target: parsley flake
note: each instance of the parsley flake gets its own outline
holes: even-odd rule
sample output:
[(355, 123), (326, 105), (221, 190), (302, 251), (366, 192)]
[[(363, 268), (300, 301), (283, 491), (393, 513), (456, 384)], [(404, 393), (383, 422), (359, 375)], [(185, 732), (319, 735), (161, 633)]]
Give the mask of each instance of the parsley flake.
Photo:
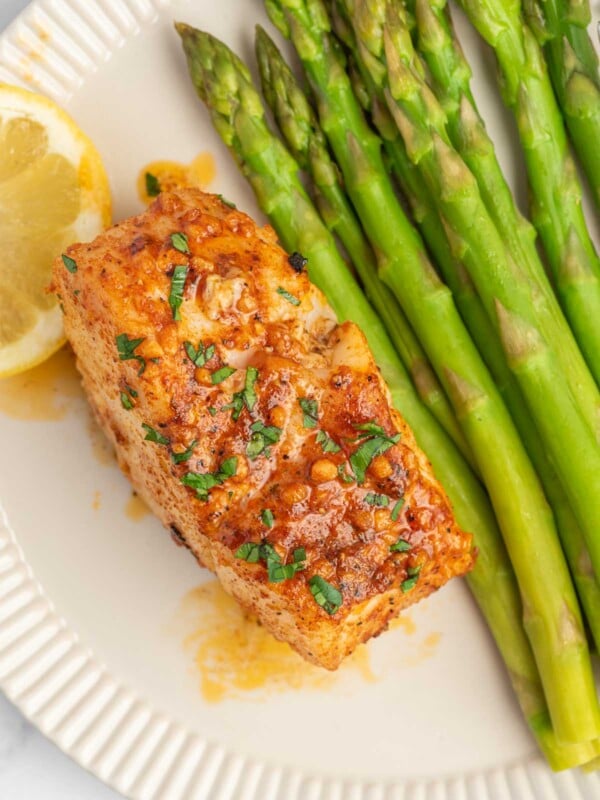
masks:
[(125, 391), (120, 392), (120, 398), (122, 406), (127, 410), (133, 409), (135, 405), (133, 399), (138, 398), (138, 392), (131, 387), (125, 383)]
[(146, 431), (146, 435), (144, 440), (150, 441), (158, 444), (167, 446), (170, 444), (170, 440), (157, 431), (149, 425), (145, 423), (142, 423), (142, 428)]
[(387, 435), (382, 427), (373, 422), (370, 422), (359, 425), (354, 425), (355, 429), (362, 433), (353, 441), (359, 441), (360, 443), (355, 451), (350, 457), (350, 463), (356, 479), (357, 483), (363, 483), (365, 479), (365, 474), (367, 469), (375, 457), (381, 455), (400, 440), (400, 432), (391, 437)]
[(258, 378), (259, 372), (257, 368), (253, 367), (248, 367), (246, 371), (244, 389), (233, 394), (232, 402), (224, 406), (224, 410), (232, 409), (232, 419), (236, 422), (239, 418), (244, 406), (251, 412), (254, 408), (257, 398), (255, 390), (255, 384)]
[(261, 454), (268, 458), (270, 457), (270, 445), (277, 443), (281, 437), (282, 429), (275, 426), (265, 426), (261, 420), (257, 420), (250, 427), (252, 434), (246, 448), (246, 454), (250, 460), (254, 460)]
[(280, 286), (276, 291), (280, 295), (290, 303), (294, 306), (299, 306), (301, 302), (299, 299)]
[(234, 456), (223, 461), (216, 472), (212, 473), (207, 473), (187, 472), (181, 479), (182, 484), (195, 490), (197, 498), (204, 501), (208, 501), (209, 497), (209, 492), (211, 489), (221, 485), (229, 478), (234, 476), (237, 472), (237, 465), (238, 459)]
[(183, 452), (179, 453), (171, 452), (171, 458), (174, 464), (178, 464), (183, 463), (189, 460), (192, 454), (194, 449), (198, 443), (198, 440), (193, 440), (187, 448)]
[(189, 245), (187, 236), (181, 232), (177, 232), (170, 235), (170, 239), (173, 247), (180, 252), (186, 254), (190, 254)]
[(63, 263), (67, 270), (72, 274), (76, 273), (78, 268), (76, 261), (72, 258), (65, 254), (62, 254), (61, 258), (62, 258)]
[(222, 194), (218, 194), (217, 196), (221, 201), (222, 203), (230, 208), (234, 209), (238, 209), (237, 208), (236, 204), (226, 199)]
[(171, 281), (171, 286), (168, 301), (171, 308), (174, 320), (181, 320), (180, 310), (183, 300), (184, 287), (188, 272), (188, 265), (175, 265)]
[(365, 495), (364, 499), (366, 503), (372, 506), (379, 507), (387, 507), (389, 504), (389, 499), (386, 495), (370, 492)]
[(258, 563), (261, 557), (261, 547), (265, 546), (258, 543), (246, 542), (239, 547), (234, 554), (236, 558), (246, 561), (248, 563)]
[(306, 553), (304, 548), (295, 548), (292, 562), (283, 564), (280, 556), (271, 544), (267, 542), (257, 543), (248, 542), (243, 544), (236, 550), (235, 557), (250, 563), (264, 562), (267, 568), (269, 582), (277, 583), (292, 578), (299, 571), (305, 568)]
[(304, 397), (298, 400), (300, 406), (303, 412), (303, 426), (306, 428), (313, 428), (317, 427), (318, 421), (318, 404), (316, 400)]
[(129, 396), (126, 392), (120, 392), (120, 397), (121, 403), (124, 409), (129, 410), (134, 409), (134, 404)]
[(235, 368), (226, 365), (211, 373), (211, 383), (214, 385), (218, 385), (224, 381), (234, 373), (237, 372)]
[(341, 606), (343, 602), (342, 594), (338, 590), (319, 575), (315, 575), (308, 582), (310, 590), (315, 600), (328, 614), (332, 615), (336, 613)]
[(394, 505), (391, 514), (391, 518), (393, 522), (397, 521), (401, 510), (405, 504), (404, 498), (400, 498)]
[(339, 464), (337, 470), (339, 478), (345, 483), (350, 483), (354, 482), (353, 476), (347, 473), (345, 464)]
[(145, 183), (146, 193), (148, 197), (155, 197), (159, 195), (161, 191), (160, 184), (156, 176), (149, 172), (145, 172)]
[(269, 509), (263, 509), (261, 512), (260, 517), (264, 525), (268, 528), (272, 528), (274, 523), (274, 517), (273, 512)]
[(305, 569), (306, 552), (304, 548), (298, 548), (294, 550), (292, 563), (282, 564), (275, 560), (267, 561), (268, 579), (271, 582), (276, 583), (293, 578), (296, 573)]
[(194, 348), (191, 342), (185, 340), (184, 344), (184, 348), (188, 357), (196, 367), (204, 367), (206, 364), (215, 354), (215, 344), (205, 345), (201, 342), (198, 343), (197, 349)]
[(208, 409), (209, 414), (214, 417), (218, 413), (218, 409), (217, 408), (213, 406), (209, 406)]
[(322, 449), (324, 453), (331, 453), (333, 454), (339, 452), (341, 448), (325, 431), (319, 430), (317, 434), (316, 439), (317, 443), (321, 444)]
[(145, 341), (144, 337), (136, 339), (130, 339), (126, 333), (121, 333), (116, 338), (116, 342), (119, 358), (121, 361), (130, 360), (135, 360), (140, 363), (140, 367), (138, 371), (138, 376), (142, 374), (146, 368), (146, 361), (141, 355), (135, 354), (135, 351), (140, 344)]
[(393, 544), (389, 548), (391, 552), (408, 552), (411, 548), (411, 544), (406, 540), (401, 538)]
[(421, 566), (416, 567), (412, 567), (407, 570), (408, 578), (402, 582), (400, 587), (403, 593), (407, 592), (414, 588), (418, 580), (419, 574), (421, 570)]

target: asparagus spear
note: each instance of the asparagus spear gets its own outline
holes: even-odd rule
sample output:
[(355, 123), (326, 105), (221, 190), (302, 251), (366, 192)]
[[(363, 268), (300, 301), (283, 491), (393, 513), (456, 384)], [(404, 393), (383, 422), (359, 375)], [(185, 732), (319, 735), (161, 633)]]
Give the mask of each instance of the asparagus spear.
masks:
[(227, 47), (209, 35), (179, 23), (176, 27), (182, 39), (192, 79), (198, 93), (210, 110), (215, 126), (251, 183), (262, 208), (270, 217), (285, 243), (308, 254), (312, 278), (325, 291), (341, 318), (352, 317), (364, 330), (389, 386), (396, 406), (406, 418), (446, 487), (461, 526), (477, 532), (478, 565), (468, 579), (497, 641), (528, 723), (554, 769), (563, 769), (589, 761), (596, 753), (596, 746), (590, 742), (574, 745), (560, 744), (552, 730), (537, 668), (521, 623), (521, 603), (513, 571), (485, 493), (450, 440), (420, 403), (380, 324), (339, 255), (298, 179), (298, 165), (266, 126), (262, 108), (246, 67)]
[[(353, 12), (365, 48), (369, 47), (370, 58), (387, 62), (390, 91), (386, 91), (386, 98), (403, 136), (409, 157), (418, 167), (458, 248), (490, 316), (498, 330), (510, 366), (521, 386), (539, 432), (550, 455), (584, 534), (596, 573), (600, 575), (600, 541), (597, 536), (600, 525), (600, 452), (594, 435), (583, 419), (572, 393), (565, 383), (556, 354), (562, 342), (547, 341), (539, 327), (537, 316), (544, 300), (515, 262), (510, 258), (481, 198), (476, 181), (449, 142), (446, 132), (446, 117), (423, 78), (420, 62), (416, 58), (401, 6), (375, 2), (368, 15), (360, 2)], [(587, 455), (576, 476), (576, 461), (584, 450)], [(568, 456), (564, 449), (565, 439), (577, 444)], [(377, 36), (377, 24), (385, 27), (385, 37)], [(373, 12), (376, 5), (380, 11), (377, 17)], [(582, 480), (587, 488), (582, 492)]]
[(597, 144), (600, 139), (600, 82), (598, 56), (586, 30), (591, 20), (590, 3), (584, 0), (574, 3), (563, 0), (525, 0), (524, 7), (526, 18), (539, 43), (543, 47), (553, 86), (575, 148), (589, 180), (596, 203), (600, 207), (600, 151)]
[(581, 190), (573, 160), (570, 155), (563, 123), (541, 51), (530, 29), (523, 21), (520, 4), (506, 0), (458, 0), (471, 21), (485, 40), (494, 48), (502, 77), (502, 88), (505, 102), (514, 111), (525, 155), (532, 200), (532, 218), (543, 244), (562, 306), (596, 381), (600, 384), (600, 327), (597, 322), (600, 317), (600, 263), (587, 229), (581, 206)]
[[(506, 542), (526, 606), (525, 626), (534, 650), (556, 733), (565, 742), (598, 736), (598, 711), (585, 639), (581, 636), (579, 608), (556, 533), (554, 522), (538, 480), (509, 415), (454, 306), (449, 290), (441, 283), (428, 260), (422, 242), (401, 209), (383, 165), (379, 141), (365, 121), (329, 31), (329, 20), (321, 0), (267, 0), (267, 8), (272, 20), (293, 42), (315, 91), (321, 124), (344, 175), (346, 188), (378, 256), (380, 275), (391, 286), (403, 307), (453, 405), (482, 472)], [(569, 609), (568, 618), (580, 631), (576, 639), (564, 638), (565, 608)], [(569, 683), (569, 703), (564, 696), (565, 680)], [(547, 582), (552, 582), (556, 590), (546, 594)]]
[[(548, 457), (516, 379), (510, 371), (500, 341), (468, 275), (460, 261), (452, 257), (426, 187), (412, 168), (397, 129), (381, 105), (382, 96), (361, 59), (354, 33), (348, 26), (341, 0), (333, 22), (352, 53), (357, 69), (352, 75), (356, 96), (362, 98), (363, 107), (373, 114), (374, 121), (388, 145), (388, 153), (401, 186), (445, 281), (451, 290), (459, 311), (480, 351), (511, 414), (542, 483), (553, 510), (557, 527), (569, 565), (596, 647), (600, 652), (600, 587), (591, 566), (589, 554), (582, 531), (574, 515), (559, 479)], [(426, 17), (418, 16), (420, 25)]]
[[(447, 115), (447, 131), (453, 144), (477, 179), (482, 198), (511, 256), (528, 274), (544, 297), (544, 304), (538, 306), (539, 323), (543, 333), (562, 344), (557, 353), (563, 370), (592, 430), (596, 431), (600, 399), (598, 388), (581, 356), (581, 352), (561, 312), (537, 251), (534, 229), (518, 211), (495, 154), (495, 150), (476, 107), (470, 88), (470, 69), (454, 33), (445, 0), (411, 0), (410, 6), (415, 12), (418, 44), (433, 78), (434, 89)], [(590, 329), (594, 363), (600, 358), (600, 326), (592, 325)]]
[(331, 159), (325, 139), (309, 101), (274, 43), (259, 25), (256, 34), (256, 50), (264, 96), (273, 113), (290, 151), (300, 166), (311, 175), (315, 188), (315, 200), (323, 220), (331, 232), (338, 235), (356, 268), (369, 299), (382, 319), (391, 338), (423, 401), (451, 437), (471, 466), (475, 468), (473, 457), (447, 398), (401, 308), (389, 288), (378, 279), (375, 257), (341, 185), (337, 167)]

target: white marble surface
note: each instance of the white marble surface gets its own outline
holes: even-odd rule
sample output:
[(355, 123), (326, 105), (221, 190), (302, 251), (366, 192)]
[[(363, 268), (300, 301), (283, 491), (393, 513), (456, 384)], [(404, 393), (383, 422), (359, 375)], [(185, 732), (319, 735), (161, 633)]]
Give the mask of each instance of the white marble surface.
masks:
[[(0, 800), (118, 800), (121, 796), (108, 788), (73, 762), (25, 720), (18, 710), (0, 693)], [(28, 0), (0, 0), (0, 32), (27, 4)]]

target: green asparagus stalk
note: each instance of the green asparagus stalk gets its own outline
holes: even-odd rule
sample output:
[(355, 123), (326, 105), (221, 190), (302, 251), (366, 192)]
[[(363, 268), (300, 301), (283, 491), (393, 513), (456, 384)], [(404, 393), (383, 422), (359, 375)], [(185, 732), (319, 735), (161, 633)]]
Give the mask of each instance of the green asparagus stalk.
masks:
[[(429, 67), (435, 91), (447, 115), (447, 131), (454, 146), (477, 179), (482, 198), (511, 256), (527, 273), (546, 301), (538, 307), (540, 329), (545, 335), (560, 343), (557, 357), (592, 431), (596, 431), (600, 398), (598, 390), (557, 302), (538, 253), (535, 241), (535, 231), (527, 220), (518, 212), (496, 156), (494, 146), (488, 135), (471, 93), (470, 83), (471, 71), (454, 33), (445, 0), (411, 0), (410, 6), (415, 11), (416, 31), (419, 48)], [(592, 343), (592, 349), (600, 355), (600, 326), (595, 325), (591, 334), (598, 337), (598, 348)]]
[[(600, 540), (597, 535), (600, 525), (600, 452), (594, 435), (583, 419), (571, 391), (566, 385), (554, 349), (539, 329), (536, 311), (544, 301), (517, 264), (510, 258), (480, 196), (476, 180), (450, 144), (446, 132), (446, 117), (423, 78), (420, 62), (416, 58), (401, 6), (382, 3), (373, 1), (367, 14), (362, 3), (358, 2), (353, 13), (358, 16), (356, 27), (372, 58), (387, 62), (389, 85), (386, 98), (403, 136), (409, 157), (418, 166), (451, 236), (499, 333), (509, 364), (520, 384), (539, 432), (552, 459), (585, 537), (596, 574), (600, 574)], [(575, 462), (584, 449), (590, 459), (574, 474)], [(570, 454), (565, 453), (563, 436), (577, 443)], [(593, 492), (598, 513), (591, 509), (589, 492)], [(384, 38), (376, 33), (377, 24), (386, 28)], [(372, 13), (378, 4), (379, 16)], [(587, 485), (583, 493), (581, 480)]]
[(473, 457), (447, 398), (401, 308), (389, 288), (379, 280), (375, 257), (341, 185), (337, 167), (331, 159), (326, 141), (309, 101), (275, 44), (259, 25), (256, 35), (256, 50), (264, 96), (276, 120), (290, 151), (302, 169), (311, 175), (315, 188), (315, 200), (323, 220), (331, 232), (339, 237), (356, 268), (368, 298), (383, 321), (389, 334), (423, 401), (453, 440), (471, 466), (475, 468)]
[(598, 56), (587, 32), (591, 17), (589, 2), (584, 0), (573, 3), (563, 0), (525, 0), (524, 7), (526, 18), (539, 43), (543, 47), (552, 83), (572, 140), (581, 163), (587, 175), (597, 205), (600, 206), (600, 150), (597, 145), (600, 138), (600, 82)]
[(574, 163), (569, 151), (564, 126), (540, 47), (522, 17), (521, 4), (507, 0), (458, 0), (471, 21), (485, 40), (494, 48), (502, 77), (503, 96), (507, 105), (514, 111), (525, 156), (530, 186), (532, 219), (542, 241), (561, 304), (596, 381), (600, 384), (600, 327), (597, 322), (600, 317), (600, 263), (587, 229), (581, 206), (581, 189)]
[(451, 290), (456, 304), (508, 408), (542, 483), (553, 510), (561, 541), (597, 650), (600, 651), (600, 587), (593, 570), (583, 534), (571, 508), (561, 483), (549, 459), (517, 382), (509, 368), (499, 339), (465, 268), (450, 252), (427, 189), (411, 165), (395, 125), (382, 106), (378, 89), (361, 60), (353, 30), (348, 27), (341, 1), (334, 19), (335, 27), (352, 53), (357, 69), (353, 76), (354, 93), (362, 99), (363, 107), (372, 114), (376, 126), (388, 144), (388, 151), (395, 173), (445, 281)]
[[(567, 742), (598, 736), (598, 709), (576, 597), (556, 534), (553, 518), (538, 480), (511, 419), (492, 380), (455, 309), (449, 289), (441, 283), (428, 260), (423, 244), (401, 209), (382, 162), (379, 141), (365, 121), (329, 31), (329, 19), (320, 0), (267, 0), (267, 9), (272, 19), (293, 41), (316, 95), (321, 124), (344, 175), (345, 185), (378, 258), (380, 274), (399, 299), (447, 393), (475, 455), (496, 512), (515, 569), (526, 609), (524, 623), (535, 653), (556, 734)], [(576, 637), (566, 636), (566, 621), (580, 631)], [(539, 361), (536, 352), (524, 364)], [(565, 680), (569, 684), (568, 703), (564, 692)], [(550, 582), (557, 590), (546, 592)], [(523, 344), (523, 356), (529, 355)]]
[(554, 769), (563, 769), (587, 762), (596, 755), (596, 746), (590, 742), (576, 745), (564, 745), (557, 740), (550, 723), (537, 668), (521, 623), (521, 603), (513, 572), (486, 495), (450, 440), (420, 402), (377, 318), (341, 259), (330, 236), (307, 197), (298, 178), (298, 165), (266, 126), (262, 108), (246, 67), (227, 47), (209, 35), (182, 24), (178, 24), (192, 79), (198, 94), (210, 110), (214, 124), (253, 187), (260, 205), (270, 217), (287, 246), (305, 253), (309, 258), (311, 277), (326, 293), (342, 319), (351, 316), (363, 329), (391, 390), (395, 404), (413, 429), (420, 444), (428, 454), (454, 505), (458, 521), (465, 529), (477, 531), (478, 563), (469, 580), (499, 646), (523, 710), (531, 729)]

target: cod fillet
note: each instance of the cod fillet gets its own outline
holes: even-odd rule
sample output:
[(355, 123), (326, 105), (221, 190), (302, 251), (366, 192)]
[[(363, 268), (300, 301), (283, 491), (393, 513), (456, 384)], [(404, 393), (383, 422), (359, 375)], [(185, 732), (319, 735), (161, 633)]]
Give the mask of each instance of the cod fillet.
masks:
[(274, 636), (291, 644), (306, 660), (333, 670), (357, 645), (384, 630), (392, 617), (473, 566), (472, 539), (458, 528), (448, 499), (405, 422), (391, 406), (390, 396), (361, 331), (351, 321), (339, 325), (324, 296), (308, 279), (301, 256), (285, 254), (270, 227), (258, 227), (250, 218), (211, 195), (190, 189), (160, 195), (145, 213), (117, 224), (89, 244), (74, 244), (54, 263), (53, 288), (63, 303), (66, 330), (91, 405), (134, 488), (166, 526)]

